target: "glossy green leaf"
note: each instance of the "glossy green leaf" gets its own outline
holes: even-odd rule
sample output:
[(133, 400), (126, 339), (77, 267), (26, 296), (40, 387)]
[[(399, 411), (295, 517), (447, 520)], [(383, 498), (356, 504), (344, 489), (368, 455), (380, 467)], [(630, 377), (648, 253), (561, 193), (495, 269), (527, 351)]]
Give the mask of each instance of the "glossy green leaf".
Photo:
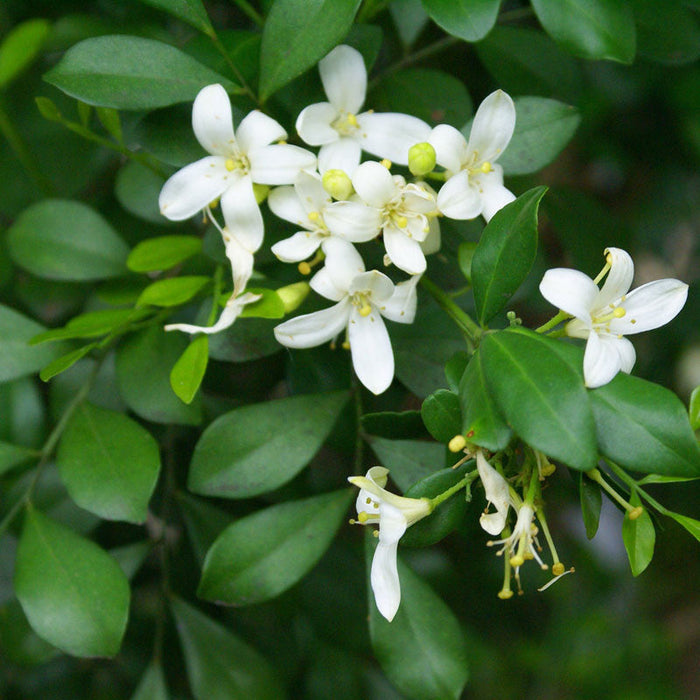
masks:
[(682, 526), (689, 532), (700, 542), (700, 521), (691, 517), (668, 511), (665, 514), (672, 518)]
[(560, 341), (547, 338), (522, 328), (514, 328), (485, 336), (480, 347), (485, 382), (505, 420), (525, 442), (554, 459), (559, 460), (576, 469), (588, 470), (594, 467), (598, 458), (596, 439), (596, 429), (591, 408), (581, 375), (559, 354)]
[(532, 0), (532, 5), (537, 17), (548, 34), (566, 50), (579, 57), (590, 59), (609, 59), (629, 64), (634, 60), (636, 44), (636, 34), (632, 9), (628, 3), (617, 0)]
[(201, 0), (140, 0), (146, 4), (166, 12), (189, 24), (210, 37), (214, 34), (214, 30), (209, 19), (207, 12)]
[[(649, 513), (645, 508), (639, 517), (633, 520), (626, 514), (622, 524), (622, 536), (633, 576), (637, 576), (645, 570), (653, 558), (655, 539), (655, 529)], [(633, 495), (630, 500), (631, 504), (636, 506), (640, 505), (638, 498)]]
[(191, 300), (211, 282), (211, 278), (204, 276), (182, 276), (157, 280), (144, 289), (137, 302), (137, 306), (145, 306), (150, 305), (162, 307), (169, 307), (183, 304)]
[(159, 423), (172, 423), (190, 425), (199, 423), (201, 419), (201, 402), (198, 395), (189, 405), (184, 404), (173, 392), (170, 383), (170, 373), (177, 360), (183, 353), (189, 342), (188, 338), (176, 332), (165, 333), (161, 328), (153, 326), (127, 338), (117, 349), (116, 360), (117, 379), (120, 393), (126, 404), (141, 417)]
[(398, 34), (402, 44), (406, 47), (410, 47), (422, 32), (429, 20), (429, 18), (420, 0), (393, 0), (389, 5), (389, 9)]
[(36, 59), (44, 44), (50, 32), (50, 23), (44, 19), (30, 19), (14, 27), (5, 37), (0, 44), (0, 89), (3, 88), (15, 78)]
[(345, 517), (354, 494), (350, 489), (334, 492), (297, 501), (290, 501), (272, 506), (236, 521), (223, 531), (207, 554), (198, 591), (199, 597), (216, 602), (233, 605), (249, 605), (274, 598), (291, 587), (310, 571), (329, 546)]
[(148, 239), (137, 244), (130, 253), (127, 262), (127, 267), (134, 272), (150, 272), (167, 270), (202, 252), (202, 242), (200, 238), (194, 236), (180, 235), (172, 235)]
[(221, 533), (233, 521), (233, 516), (212, 503), (211, 499), (197, 499), (184, 491), (178, 495), (178, 502), (187, 531), (187, 535), (195, 555), (201, 567), (211, 546)]
[(471, 284), (472, 276), (471, 267), (475, 251), (478, 244), (474, 241), (465, 241), (459, 244), (457, 259), (459, 267), (466, 280)]
[(343, 40), (352, 25), (360, 0), (275, 0), (269, 13), (263, 31), (261, 50), (260, 83), (260, 96), (263, 101), (268, 99), (274, 92), (313, 66)]
[(397, 412), (389, 411), (362, 415), (361, 425), (364, 432), (371, 435), (391, 439), (413, 439), (428, 438), (429, 436), (422, 419), (420, 410)]
[(158, 662), (152, 661), (147, 668), (140, 681), (138, 686), (131, 697), (131, 700), (168, 700), (168, 693), (164, 674), (162, 668)]
[(526, 278), (534, 261), (537, 247), (537, 214), (540, 201), (546, 191), (546, 187), (537, 187), (528, 191), (497, 212), (486, 226), (474, 254), (471, 266), (472, 281), (478, 320), (483, 325), (501, 310)]
[(687, 413), (681, 401), (671, 391), (654, 383), (620, 372), (608, 385), (589, 391), (601, 453), (622, 466), (640, 472), (670, 476), (693, 477), (700, 476), (700, 450), (689, 424)]
[(170, 374), (170, 384), (176, 395), (186, 404), (191, 404), (200, 386), (205, 374), (208, 363), (209, 351), (209, 339), (207, 335), (199, 335), (193, 339), (175, 364)]
[(5, 661), (25, 667), (29, 667), (45, 663), (60, 653), (58, 649), (41, 639), (30, 626), (19, 602), (14, 598), (0, 608), (0, 651)]
[(445, 365), (445, 375), (449, 386), (452, 391), (458, 392), (460, 383), (463, 375), (472, 356), (466, 351), (461, 351), (454, 354)]
[[(463, 633), (457, 620), (449, 608), (428, 585), (399, 560), (398, 569), (401, 586), (401, 604), (392, 622), (386, 620), (378, 613), (368, 581), (370, 639), (374, 653), (387, 677), (405, 697), (415, 700), (446, 700), (459, 698), (468, 678), (468, 653)], [(368, 572), (374, 548), (373, 538), (367, 538)]]
[(602, 505), (602, 495), (600, 487), (594, 482), (582, 473), (578, 473), (578, 483), (581, 509), (585, 529), (588, 539), (592, 539), (598, 530)]
[(117, 563), (128, 579), (131, 580), (141, 567), (148, 556), (153, 550), (155, 543), (150, 540), (143, 540), (137, 542), (110, 549), (109, 554)]
[(660, 6), (656, 0), (631, 0), (637, 27), (638, 54), (647, 59), (670, 65), (682, 65), (696, 60), (700, 55), (700, 23), (697, 14), (678, 0), (667, 0)]
[(90, 343), (57, 358), (44, 367), (39, 374), (42, 381), (47, 382), (55, 376), (70, 368), (77, 362), (90, 353), (99, 343)]
[(261, 297), (258, 301), (244, 306), (240, 315), (241, 318), (263, 318), (276, 319), (283, 318), (285, 314), (285, 306), (283, 300), (277, 292), (273, 290), (253, 287), (249, 287), (245, 290), (251, 293), (260, 295)]
[(113, 559), (95, 544), (29, 506), (26, 515), (18, 550), (15, 574), (15, 583), (17, 596), (30, 623), (40, 637), (67, 653), (81, 657), (113, 656), (118, 652), (127, 623), (130, 593), (126, 577)]
[(427, 429), (438, 442), (448, 443), (453, 437), (461, 432), (462, 424), (459, 396), (450, 390), (440, 389), (426, 398), (421, 406), (421, 415)]
[(506, 447), (512, 436), (512, 431), (500, 413), (487, 385), (481, 358), (481, 352), (477, 351), (473, 356), (462, 376), (459, 387), (459, 396), (463, 421), (461, 431), (468, 441), (492, 451), (497, 451)]
[[(103, 107), (98, 107), (95, 111), (100, 122), (105, 129), (114, 139), (119, 144), (123, 144), (123, 132), (119, 112), (115, 109)], [(134, 160), (130, 162), (136, 164)]]
[(129, 323), (139, 321), (147, 317), (150, 312), (144, 309), (137, 310), (133, 309), (102, 309), (97, 311), (87, 312), (74, 317), (68, 322), (64, 328), (52, 329), (34, 336), (29, 344), (34, 345), (57, 340), (68, 339), (89, 338), (102, 336), (126, 327)]
[(501, 0), (422, 0), (424, 8), (433, 21), (448, 33), (469, 42), (475, 42), (485, 37), (495, 24), (499, 11)]
[(503, 168), (505, 175), (522, 175), (534, 173), (553, 162), (560, 152), (570, 141), (579, 125), (581, 118), (576, 108), (551, 99), (540, 97), (515, 97), (514, 101), (516, 109), (516, 123), (513, 137), (498, 162)]
[(0, 475), (24, 463), (33, 458), (38, 457), (38, 453), (31, 449), (6, 442), (0, 440)]
[(416, 440), (391, 440), (372, 436), (367, 439), (372, 449), (378, 457), (380, 464), (390, 470), (390, 477), (399, 487), (403, 492), (407, 491), (412, 485), (440, 470), (445, 466), (445, 447), (441, 444)]
[(8, 307), (0, 305), (0, 383), (33, 374), (63, 353), (67, 348), (62, 344), (39, 347), (29, 346), (28, 341), (46, 329), (40, 324)]
[(236, 91), (238, 86), (174, 47), (152, 39), (122, 35), (112, 35), (85, 39), (69, 49), (55, 67), (45, 74), (45, 80), (69, 95), (89, 104), (128, 110), (146, 110), (194, 100), (199, 90), (212, 83), (222, 84), (227, 91)]
[(105, 219), (90, 207), (80, 202), (60, 199), (46, 199), (32, 205), (23, 211), (8, 232), (8, 247), (14, 262), (37, 276), (53, 280), (80, 281), (99, 280), (126, 274), (125, 262), (128, 254), (128, 247)]
[(173, 598), (171, 605), (183, 651), (190, 687), (195, 700), (230, 700), (234, 698), (254, 698), (258, 700), (282, 700), (284, 693), (272, 668), (263, 656), (224, 627), (181, 600)]
[(691, 394), (689, 404), (689, 416), (691, 428), (692, 430), (696, 431), (700, 430), (700, 386), (695, 388)]
[(160, 468), (159, 445), (144, 428), (123, 414), (97, 407), (85, 402), (73, 414), (59, 443), (57, 461), (62, 479), (74, 501), (81, 507), (106, 519), (142, 523), (146, 520), (149, 501), (156, 484)]
[[(401, 539), (402, 546), (425, 547), (437, 543), (459, 527), (464, 518), (469, 506), (464, 488), (460, 490), (445, 501), (438, 505), (430, 515), (420, 520), (409, 528)], [(405, 492), (405, 497), (416, 498), (426, 497), (432, 498), (457, 485), (464, 477), (467, 472), (475, 468), (474, 461), (471, 460), (457, 468), (447, 468), (437, 472), (418, 482)]]
[(226, 498), (247, 498), (274, 490), (296, 476), (308, 463), (320, 448), (330, 432), (348, 398), (347, 392), (334, 392), (325, 394), (307, 394), (237, 408), (221, 416), (207, 427), (195, 448), (188, 478), (188, 487), (195, 493)]
[[(166, 179), (152, 170), (135, 161), (129, 161), (118, 171), (115, 182), (115, 195), (124, 209), (140, 219), (160, 225), (170, 225), (171, 223), (166, 217), (161, 214), (158, 203), (159, 194)], [(132, 269), (127, 260), (127, 265)]]

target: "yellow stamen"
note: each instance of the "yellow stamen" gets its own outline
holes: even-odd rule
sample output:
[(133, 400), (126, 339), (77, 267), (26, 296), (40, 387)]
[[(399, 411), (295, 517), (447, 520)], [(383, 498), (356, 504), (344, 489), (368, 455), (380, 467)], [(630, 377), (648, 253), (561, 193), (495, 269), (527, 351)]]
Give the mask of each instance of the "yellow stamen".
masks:
[(225, 160), (225, 168), (230, 172), (236, 169), (236, 163), (233, 159), (229, 158)]
[(641, 516), (644, 510), (642, 506), (637, 506), (632, 509), (632, 510), (628, 512), (628, 516), (630, 520), (635, 520)]
[(346, 120), (348, 124), (354, 127), (358, 127), (358, 122), (356, 117), (353, 113), (348, 113), (347, 116)]
[(384, 166), (386, 169), (390, 169), (392, 165), (392, 163), (390, 160), (386, 159), (382, 159), (380, 162), (380, 164)]
[(349, 341), (346, 340), (342, 343), (341, 347), (346, 350), (348, 350), (350, 349), (350, 345)]
[(366, 302), (360, 307), (359, 312), (361, 316), (366, 317), (370, 315), (372, 311), (372, 306), (368, 303)]
[(305, 261), (303, 261), (298, 264), (298, 269), (301, 275), (309, 275), (311, 272), (311, 267), (309, 263)]
[(357, 519), (359, 524), (364, 524), (368, 521), (369, 517), (370, 517), (368, 513), (364, 511), (358, 513), (358, 517)]
[(613, 312), (613, 316), (617, 318), (621, 318), (625, 316), (626, 314), (626, 310), (622, 307), (616, 307)]
[(484, 174), (491, 172), (493, 169), (491, 163), (487, 161), (483, 162), (480, 168), (481, 172), (486, 173)]
[(448, 448), (451, 452), (456, 453), (461, 451), (465, 448), (466, 444), (466, 440), (464, 436), (460, 434), (456, 434), (448, 443)]
[(308, 213), (308, 219), (313, 222), (317, 221), (320, 217), (320, 213), (316, 211), (313, 211)]
[(558, 562), (552, 566), (552, 572), (554, 576), (559, 576), (563, 574), (565, 570), (565, 566), (560, 562)]

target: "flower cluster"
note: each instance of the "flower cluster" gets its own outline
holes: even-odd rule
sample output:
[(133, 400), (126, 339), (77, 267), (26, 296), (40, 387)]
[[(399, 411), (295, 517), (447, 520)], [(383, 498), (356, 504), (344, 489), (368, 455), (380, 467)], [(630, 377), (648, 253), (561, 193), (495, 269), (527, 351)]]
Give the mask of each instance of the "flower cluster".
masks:
[[(326, 264), (309, 280), (312, 289), (336, 305), (286, 321), (274, 329), (277, 340), (288, 347), (305, 348), (334, 340), (344, 333), (343, 347), (349, 347), (357, 377), (372, 393), (384, 392), (394, 376), (393, 351), (383, 319), (411, 324), (416, 310), (416, 286), (427, 265), (425, 256), (440, 250), (439, 215), (466, 220), (482, 215), (487, 221), (515, 196), (503, 186), (503, 173), (496, 161), (509, 142), (515, 126), (515, 109), (509, 96), (499, 90), (487, 97), (477, 111), (468, 141), (456, 128), (444, 124), (433, 128), (413, 115), (361, 111), (366, 97), (367, 72), (360, 52), (340, 44), (318, 64), (327, 101), (306, 106), (297, 117), (296, 130), (303, 143), (320, 149), (317, 153), (286, 143), (287, 133), (279, 123), (257, 110), (248, 114), (234, 130), (230, 101), (222, 85), (210, 85), (201, 90), (193, 105), (192, 127), (200, 144), (210, 155), (177, 171), (163, 186), (159, 201), (162, 214), (172, 220), (184, 220), (202, 211), (220, 231), (232, 269), (233, 291), (219, 320), (209, 328), (180, 323), (166, 326), (166, 330), (215, 333), (231, 326), (245, 305), (257, 301), (259, 296), (245, 290), (254, 270), (254, 256), (263, 242), (264, 226), (260, 203), (266, 198), (272, 213), (298, 227), (296, 234), (271, 246), (274, 254), (283, 262), (297, 263), (305, 274), (322, 261)], [(355, 245), (381, 238), (384, 246), (384, 266), (392, 265), (408, 277), (396, 283), (380, 270), (367, 270)], [(437, 164), (445, 172), (434, 173), (443, 185), (437, 193), (422, 177), (432, 175)], [(392, 165), (407, 166), (415, 179), (391, 172)], [(212, 209), (219, 200), (223, 224), (217, 220)], [(379, 159), (362, 162), (363, 152)]]

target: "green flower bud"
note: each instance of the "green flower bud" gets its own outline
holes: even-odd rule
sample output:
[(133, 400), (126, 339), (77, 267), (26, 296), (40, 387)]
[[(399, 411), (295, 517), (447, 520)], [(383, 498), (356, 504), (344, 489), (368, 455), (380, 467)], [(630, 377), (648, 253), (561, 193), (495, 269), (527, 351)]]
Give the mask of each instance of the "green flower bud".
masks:
[(436, 162), (436, 155), (434, 147), (429, 142), (424, 142), (413, 145), (409, 150), (408, 166), (411, 173), (415, 176), (422, 176), (428, 174), (435, 168)]
[(298, 308), (304, 300), (310, 291), (310, 285), (306, 282), (297, 282), (277, 289), (276, 292), (283, 302), (285, 313), (290, 313)]
[(330, 169), (325, 172), (322, 178), (322, 184), (326, 192), (332, 196), (335, 200), (347, 200), (353, 192), (353, 185), (348, 175), (343, 170), (337, 169)]
[(258, 204), (261, 204), (266, 199), (268, 194), (270, 190), (270, 186), (253, 183), (253, 189), (254, 195)]
[(37, 107), (44, 118), (50, 121), (61, 121), (62, 116), (57, 106), (49, 98), (41, 97), (36, 97), (35, 100)]

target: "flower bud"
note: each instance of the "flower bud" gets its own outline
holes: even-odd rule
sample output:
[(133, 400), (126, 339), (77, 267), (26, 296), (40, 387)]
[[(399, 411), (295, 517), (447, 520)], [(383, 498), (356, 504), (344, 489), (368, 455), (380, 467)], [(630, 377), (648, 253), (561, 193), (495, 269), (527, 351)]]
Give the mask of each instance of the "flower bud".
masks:
[(290, 313), (298, 308), (307, 296), (310, 290), (309, 284), (305, 282), (297, 282), (277, 289), (276, 292), (283, 302), (285, 313)]
[(267, 197), (270, 190), (270, 186), (253, 183), (253, 190), (254, 194), (257, 204), (261, 204)]
[(415, 176), (423, 176), (430, 172), (435, 168), (436, 162), (436, 155), (434, 147), (429, 142), (423, 142), (414, 145), (409, 149), (408, 156), (408, 166), (411, 173)]
[(322, 180), (322, 184), (326, 192), (332, 196), (335, 200), (347, 200), (353, 192), (353, 186), (350, 178), (343, 170), (337, 169), (329, 169), (323, 175)]
[(62, 116), (58, 108), (53, 101), (45, 97), (36, 97), (35, 100), (37, 107), (44, 118), (50, 121), (61, 121)]

